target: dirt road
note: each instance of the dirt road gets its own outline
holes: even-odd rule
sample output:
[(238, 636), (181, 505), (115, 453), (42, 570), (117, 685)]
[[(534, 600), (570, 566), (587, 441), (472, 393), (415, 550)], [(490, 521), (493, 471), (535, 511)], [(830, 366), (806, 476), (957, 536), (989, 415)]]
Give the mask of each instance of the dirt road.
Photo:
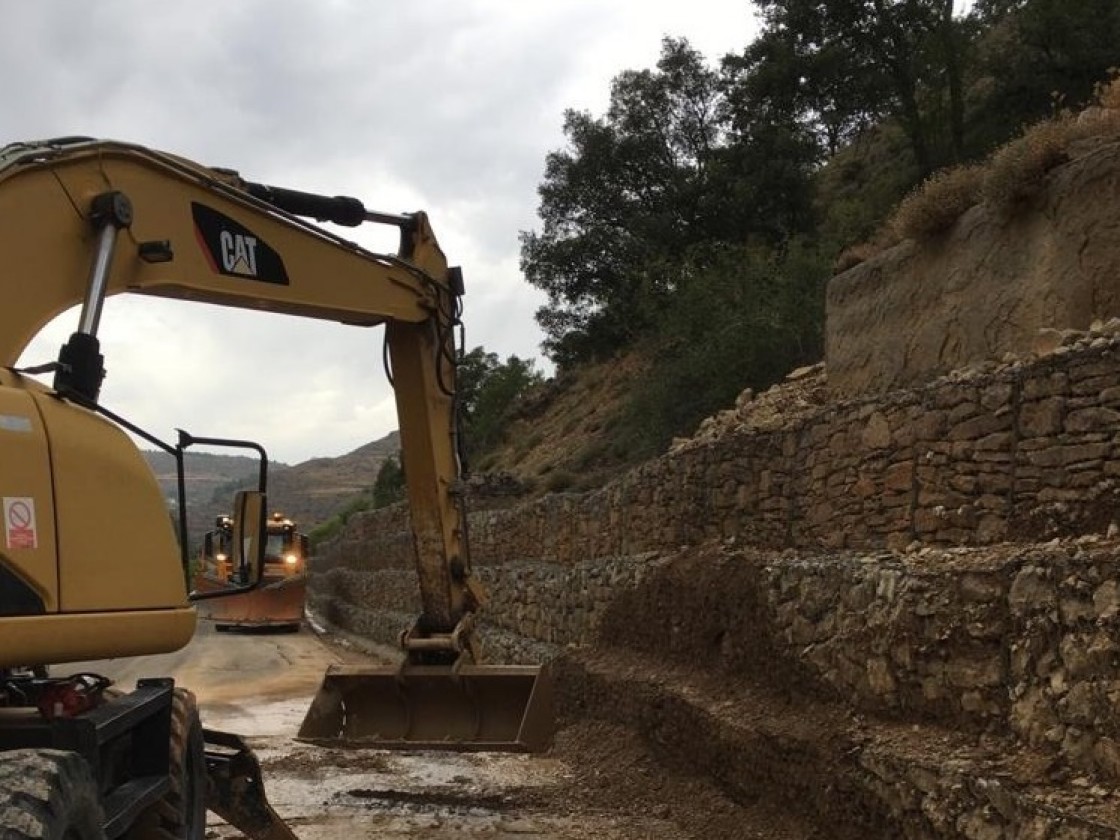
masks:
[[(298, 633), (270, 634), (217, 633), (203, 622), (191, 644), (177, 654), (87, 664), (126, 685), (140, 677), (168, 675), (197, 694), (205, 725), (245, 735), (261, 759), (270, 801), (303, 840), (326, 838), (461, 838), (479, 835), (498, 840), (566, 840), (591, 837), (620, 840), (666, 840), (683, 836), (678, 826), (654, 808), (617, 809), (595, 789), (613, 787), (609, 776), (588, 780), (583, 769), (574, 767), (583, 748), (582, 736), (592, 743), (603, 736), (602, 731), (564, 736), (568, 748), (537, 756), (333, 750), (294, 742), (294, 736), (325, 669), (331, 663), (371, 662), (370, 658), (305, 629)], [(211, 815), (210, 838), (231, 838), (241, 836)], [(639, 774), (653, 772), (632, 765), (636, 752), (628, 751), (622, 767)]]

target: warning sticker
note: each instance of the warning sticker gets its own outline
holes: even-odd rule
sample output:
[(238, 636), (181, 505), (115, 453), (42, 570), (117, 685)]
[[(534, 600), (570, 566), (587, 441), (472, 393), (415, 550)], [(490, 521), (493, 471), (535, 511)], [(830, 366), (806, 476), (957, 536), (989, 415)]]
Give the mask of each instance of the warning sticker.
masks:
[(7, 549), (37, 549), (37, 537), (34, 499), (29, 497), (3, 497), (4, 523)]
[(32, 432), (32, 424), (30, 418), (24, 416), (0, 414), (0, 429), (16, 432)]

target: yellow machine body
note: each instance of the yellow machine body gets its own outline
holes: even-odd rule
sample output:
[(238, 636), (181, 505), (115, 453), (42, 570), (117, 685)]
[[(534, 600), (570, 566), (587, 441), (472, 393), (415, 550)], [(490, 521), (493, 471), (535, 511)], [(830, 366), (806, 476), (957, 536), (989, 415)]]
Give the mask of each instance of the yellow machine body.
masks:
[[(0, 371), (0, 498), (4, 507), (0, 540), (0, 587), (5, 593), (5, 614), (0, 617), (0, 667), (168, 652), (184, 646), (194, 632), (195, 612), (189, 605), (175, 537), (165, 500), (147, 462), (124, 432), (95, 413), (57, 398), (36, 382), (8, 371)], [(129, 538), (109, 538), (126, 527)]]
[[(237, 174), (131, 144), (75, 138), (0, 147), (0, 432), (0, 491), (7, 519), (0, 547), (0, 667), (171, 651), (186, 643), (195, 627), (165, 501), (141, 456), (124, 432), (93, 411), (104, 370), (96, 353), (96, 328), (103, 298), (126, 291), (368, 326), (384, 325), (396, 399), (422, 613), (402, 639), (406, 663), (387, 680), (381, 671), (327, 677), (315, 707), (316, 737), (380, 742), (387, 747), (431, 744), (459, 748), (540, 748), (552, 730), (548, 674), (538, 668), (482, 665), (472, 623), (487, 596), (472, 572), (466, 537), (455, 415), (456, 337), (463, 289), (461, 274), (449, 265), (423, 212), (401, 215), (367, 212), (356, 199), (320, 196), (245, 182)], [(59, 358), (64, 384), (53, 390), (32, 384), (13, 369), (27, 344), (53, 317), (82, 303), (79, 327)], [(397, 226), (401, 236), (397, 254), (376, 254), (303, 219), (307, 216), (349, 225), (369, 221)], [(92, 358), (97, 386), (68, 387), (65, 380), (88, 383)], [(34, 540), (28, 535), (29, 507), (34, 507)]]

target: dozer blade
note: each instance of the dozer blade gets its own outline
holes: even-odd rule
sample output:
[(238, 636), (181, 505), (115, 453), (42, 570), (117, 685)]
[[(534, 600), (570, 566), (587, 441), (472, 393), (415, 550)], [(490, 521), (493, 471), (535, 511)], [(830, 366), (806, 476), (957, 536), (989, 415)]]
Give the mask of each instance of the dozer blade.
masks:
[(298, 732), (298, 739), (328, 746), (372, 747), (382, 749), (432, 749), (462, 751), (534, 752), (548, 749), (554, 732), (553, 689), (549, 669), (536, 666), (484, 666), (463, 664), (458, 666), (409, 665), (403, 668), (379, 669), (331, 666)]
[[(200, 616), (211, 621), (220, 628), (231, 627), (250, 630), (277, 627), (297, 628), (302, 621), (307, 584), (306, 576), (268, 581), (251, 592), (200, 601), (198, 608)], [(210, 591), (214, 586), (197, 586), (200, 591)]]

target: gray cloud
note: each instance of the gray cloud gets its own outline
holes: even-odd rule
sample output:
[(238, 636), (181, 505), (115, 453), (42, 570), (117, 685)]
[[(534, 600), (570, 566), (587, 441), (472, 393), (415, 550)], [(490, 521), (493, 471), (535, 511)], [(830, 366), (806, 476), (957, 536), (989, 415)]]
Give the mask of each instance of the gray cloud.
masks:
[[(519, 277), (517, 232), (535, 226), (536, 191), (547, 151), (562, 146), (562, 110), (570, 105), (601, 111), (614, 73), (655, 62), (662, 35), (686, 35), (712, 59), (747, 42), (751, 25), (748, 5), (740, 0), (696, 0), (688, 5), (650, 0), (438, 0), (393, 4), (340, 0), (251, 0), (240, 2), (151, 3), (140, 0), (62, 0), (51, 3), (6, 3), (0, 35), (0, 142), (73, 134), (112, 137), (171, 151), (203, 163), (236, 168), (253, 180), (327, 193), (356, 195), (369, 206), (392, 211), (427, 209), (446, 252), (466, 272), (468, 341), (499, 353), (536, 356), (540, 335), (531, 316), (543, 298)], [(180, 425), (203, 433), (257, 437), (283, 460), (339, 454), (394, 428), (391, 395), (380, 371), (380, 333), (206, 307), (132, 299), (108, 306), (102, 332), (110, 374), (103, 396), (126, 414), (158, 431)], [(52, 354), (77, 320), (71, 313), (61, 317), (25, 355), (28, 360)], [(396, 237), (349, 231), (345, 234), (373, 247), (392, 248)], [(234, 397), (251, 381), (260, 401)]]

